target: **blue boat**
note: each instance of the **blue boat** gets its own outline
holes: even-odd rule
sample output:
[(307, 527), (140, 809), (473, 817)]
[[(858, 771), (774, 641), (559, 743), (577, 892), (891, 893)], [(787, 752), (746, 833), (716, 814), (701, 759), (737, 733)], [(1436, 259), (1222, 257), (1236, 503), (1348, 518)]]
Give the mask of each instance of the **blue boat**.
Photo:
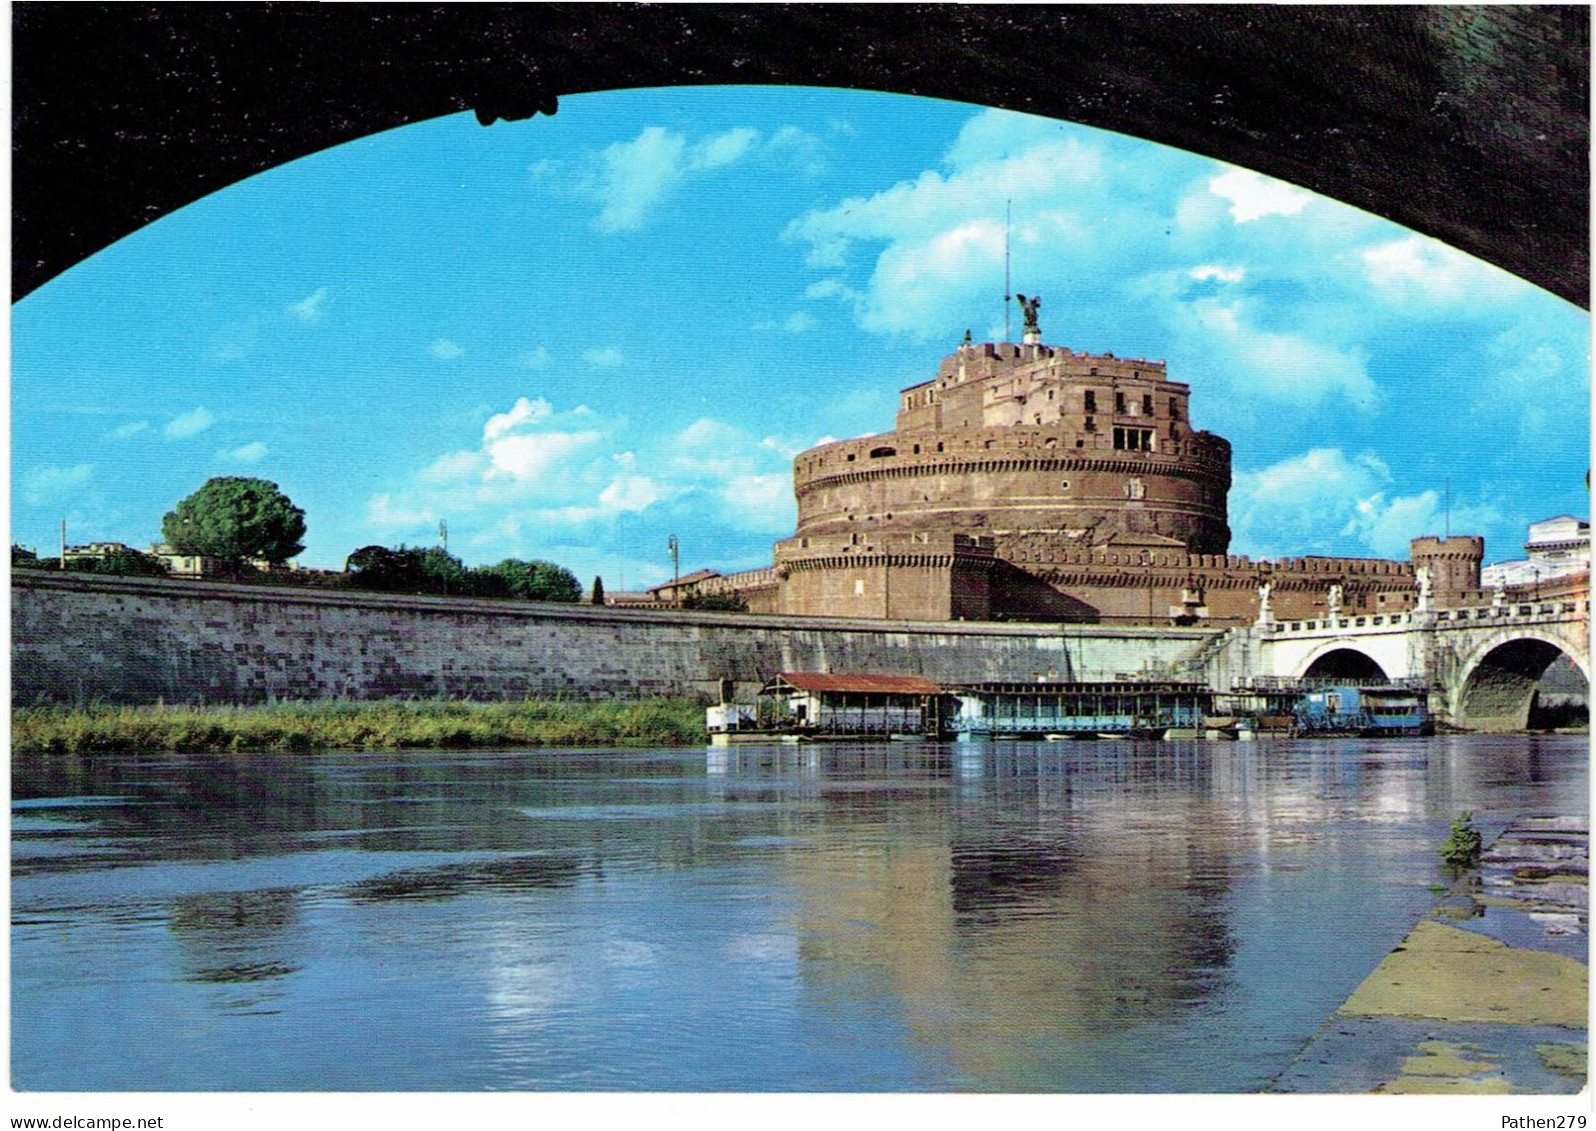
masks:
[(1293, 712), (1298, 734), (1306, 736), (1332, 736), (1421, 735), (1433, 733), (1433, 724), (1429, 715), (1426, 692), (1397, 686), (1328, 685), (1303, 690)]

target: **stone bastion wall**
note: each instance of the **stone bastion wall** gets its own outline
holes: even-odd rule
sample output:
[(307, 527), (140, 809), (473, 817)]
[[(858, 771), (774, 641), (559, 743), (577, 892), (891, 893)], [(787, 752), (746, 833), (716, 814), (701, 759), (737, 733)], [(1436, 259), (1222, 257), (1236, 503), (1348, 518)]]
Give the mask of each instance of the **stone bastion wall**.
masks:
[(1171, 671), (1210, 654), (1215, 630), (1160, 628), (917, 622), (648, 610), (285, 589), (156, 579), (96, 578), (17, 570), (12, 579), (12, 703), (252, 703), (283, 699), (414, 697), (496, 699), (557, 696), (596, 698), (713, 694), (720, 679), (735, 680), (739, 698), (750, 699), (762, 682), (782, 670), (923, 675), (939, 682), (1055, 677), (1101, 679), (1123, 673)]

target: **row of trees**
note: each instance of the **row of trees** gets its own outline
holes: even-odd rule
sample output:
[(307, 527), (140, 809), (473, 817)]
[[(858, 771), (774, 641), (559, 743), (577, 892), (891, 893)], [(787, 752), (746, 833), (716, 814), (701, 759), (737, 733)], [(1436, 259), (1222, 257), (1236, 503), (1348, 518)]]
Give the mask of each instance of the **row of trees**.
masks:
[[(347, 567), (350, 584), (358, 588), (390, 592), (431, 593), (489, 597), (511, 597), (534, 601), (579, 602), (583, 595), (581, 584), (570, 570), (549, 561), (506, 559), (493, 566), (468, 568), (459, 559), (440, 548), (399, 547), (391, 548), (373, 545), (361, 548), (349, 557)], [(594, 603), (603, 602), (602, 582), (595, 578)]]
[[(220, 560), (231, 575), (240, 580), (255, 572), (250, 562), (280, 564), (302, 552), (306, 529), (305, 514), (272, 481), (242, 477), (212, 478), (163, 517), (162, 538), (174, 553)], [(347, 561), (345, 582), (353, 587), (377, 591), (519, 598), (540, 601), (575, 602), (582, 600), (582, 587), (570, 570), (551, 562), (508, 559), (489, 567), (470, 568), (442, 549), (401, 546), (394, 548), (372, 545), (357, 550)], [(102, 555), (68, 560), (67, 570), (107, 574), (156, 576), (167, 573), (165, 562), (155, 556), (128, 549), (113, 549)], [(57, 558), (40, 558), (24, 548), (12, 546), (13, 568), (58, 568)], [(593, 602), (603, 603), (602, 582), (595, 577)]]

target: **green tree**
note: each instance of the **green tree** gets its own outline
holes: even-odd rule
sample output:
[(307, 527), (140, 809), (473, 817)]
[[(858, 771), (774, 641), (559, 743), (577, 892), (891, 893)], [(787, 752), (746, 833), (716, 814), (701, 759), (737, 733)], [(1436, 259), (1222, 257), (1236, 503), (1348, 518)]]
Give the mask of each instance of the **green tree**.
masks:
[(125, 550), (112, 550), (97, 558), (80, 558), (69, 562), (68, 569), (74, 572), (85, 572), (103, 575), (126, 576), (167, 576), (168, 570), (165, 562), (152, 555), (129, 549)]
[(465, 595), (480, 591), (473, 575), (478, 571), (467, 571), (461, 561), (440, 548), (407, 547), (402, 544), (394, 549), (373, 545), (360, 548), (348, 557), (346, 567), (352, 586), (376, 591)]
[(682, 601), (682, 607), (689, 610), (743, 612), (749, 611), (748, 602), (738, 593), (702, 594), (692, 593)]
[(503, 577), (508, 585), (510, 595), (525, 600), (573, 603), (581, 601), (582, 593), (580, 583), (571, 571), (552, 562), (537, 560), (530, 562), (509, 558), (483, 571)]
[(50, 567), (49, 562), (41, 561), (33, 551), (17, 544), (12, 544), (11, 551), (11, 563), (13, 568), (30, 568), (37, 569)]
[(216, 557), (231, 564), (236, 574), (246, 559), (262, 559), (276, 564), (300, 554), (306, 528), (304, 511), (293, 504), (275, 483), (257, 478), (220, 477), (211, 479), (164, 516), (161, 536), (178, 553)]
[(602, 578), (596, 575), (593, 583), (591, 597), (591, 603), (596, 606), (603, 606), (606, 602)]

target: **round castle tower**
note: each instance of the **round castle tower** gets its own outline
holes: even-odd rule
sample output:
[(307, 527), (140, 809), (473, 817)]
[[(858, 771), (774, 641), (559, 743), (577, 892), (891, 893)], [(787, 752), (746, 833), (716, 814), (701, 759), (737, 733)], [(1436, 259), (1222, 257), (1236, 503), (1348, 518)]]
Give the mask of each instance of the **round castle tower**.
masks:
[(1188, 385), (1168, 380), (1163, 362), (1078, 353), (1037, 343), (967, 343), (943, 360), (934, 379), (902, 390), (895, 431), (816, 447), (797, 455), (793, 469), (799, 516), (795, 536), (778, 546), (778, 560), (840, 540), (857, 546), (860, 536), (955, 534), (991, 539), (1000, 555), (1007, 540), (1024, 536), (1031, 546), (1039, 534), (1075, 548), (1113, 543), (1178, 548), (1201, 554), (1224, 554), (1229, 545), (1226, 498), (1230, 482), (1230, 444), (1221, 437), (1190, 428)]

